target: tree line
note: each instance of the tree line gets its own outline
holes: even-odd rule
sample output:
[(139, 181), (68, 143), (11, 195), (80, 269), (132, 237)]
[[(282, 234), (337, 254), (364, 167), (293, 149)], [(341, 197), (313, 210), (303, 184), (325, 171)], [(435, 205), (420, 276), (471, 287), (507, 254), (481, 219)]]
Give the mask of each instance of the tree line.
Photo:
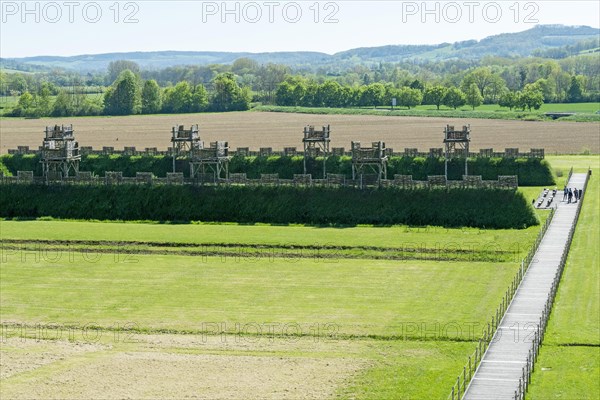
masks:
[[(209, 92), (203, 84), (193, 86), (187, 81), (178, 82), (175, 86), (161, 88), (155, 80), (142, 80), (140, 76), (129, 69), (125, 69), (118, 74), (112, 85), (108, 87), (101, 98), (93, 98), (81, 93), (73, 94), (64, 89), (54, 89), (51, 84), (44, 83), (34, 95), (27, 91), (20, 96), (18, 102), (10, 115), (31, 117), (89, 115), (123, 115), (169, 113), (182, 113), (212, 111), (216, 112), (231, 111), (244, 111), (250, 108), (251, 94), (249, 88), (239, 86), (234, 75), (228, 72), (217, 75), (211, 83), (213, 89)], [(54, 91), (56, 95), (54, 102), (50, 101)]]
[(600, 66), (595, 55), (579, 55), (560, 60), (487, 58), (476, 63), (466, 60), (414, 63), (381, 63), (377, 65), (357, 65), (343, 70), (294, 68), (276, 64), (260, 65), (249, 58), (241, 58), (229, 65), (187, 66), (171, 67), (159, 70), (143, 70), (136, 63), (124, 60), (111, 62), (106, 72), (82, 76), (74, 72), (54, 71), (50, 73), (21, 74), (0, 72), (0, 94), (19, 95), (18, 103), (8, 115), (19, 116), (119, 115), (145, 113), (176, 113), (210, 111), (231, 111), (249, 109), (251, 102), (294, 106), (327, 107), (372, 107), (389, 106), (395, 97), (397, 106), (409, 108), (422, 104), (456, 108), (468, 105), (475, 108), (482, 104), (496, 104), (513, 109), (537, 109), (545, 102), (580, 102), (600, 100)]
[[(526, 84), (522, 90), (512, 91), (506, 87), (506, 83), (500, 76), (493, 74), (490, 68), (482, 67), (473, 70), (465, 76), (459, 86), (436, 84), (426, 84), (416, 79), (408, 85), (378, 82), (365, 85), (343, 85), (333, 80), (318, 83), (297, 75), (287, 77), (278, 87), (276, 94), (276, 104), (283, 106), (324, 107), (374, 107), (395, 105), (409, 109), (421, 104), (434, 105), (439, 109), (441, 105), (455, 109), (467, 105), (474, 109), (485, 102), (496, 104), (511, 109), (531, 110), (540, 108), (546, 98), (549, 87), (548, 80), (541, 78), (533, 83)], [(578, 77), (572, 77), (567, 97), (573, 102), (580, 101), (583, 96), (583, 81)]]

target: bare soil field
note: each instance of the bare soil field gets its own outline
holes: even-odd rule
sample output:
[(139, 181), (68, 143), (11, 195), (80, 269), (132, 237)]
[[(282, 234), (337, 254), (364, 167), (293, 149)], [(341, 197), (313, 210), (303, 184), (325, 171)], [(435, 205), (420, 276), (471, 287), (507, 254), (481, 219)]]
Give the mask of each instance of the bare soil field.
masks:
[[(362, 361), (348, 358), (313, 356), (296, 356), (288, 354), (290, 342), (275, 344), (269, 340), (270, 348), (266, 350), (265, 345), (245, 343), (232, 345), (223, 342), (220, 337), (210, 337), (206, 340), (178, 335), (135, 335), (128, 337), (128, 343), (97, 344), (61, 341), (26, 339), (16, 337), (5, 339), (0, 345), (2, 388), (2, 399), (23, 398), (68, 399), (95, 398), (116, 399), (129, 398), (142, 399), (146, 398), (255, 399), (320, 399), (333, 397), (339, 386), (366, 365)], [(309, 341), (300, 344), (292, 347), (305, 348)]]
[(113, 146), (116, 150), (130, 145), (142, 150), (146, 147), (155, 147), (164, 151), (170, 144), (170, 127), (180, 124), (186, 125), (199, 124), (201, 137), (205, 142), (227, 140), (231, 148), (248, 147), (255, 149), (267, 146), (279, 151), (286, 147), (302, 147), (302, 129), (307, 124), (319, 126), (330, 124), (332, 129), (332, 146), (350, 148), (350, 141), (361, 141), (365, 143), (382, 140), (390, 147), (400, 152), (407, 147), (426, 151), (432, 147), (442, 147), (443, 128), (447, 124), (458, 126), (470, 124), (472, 129), (472, 140), (471, 149), (490, 148), (501, 151), (508, 147), (516, 147), (524, 151), (534, 148), (545, 148), (547, 153), (580, 153), (584, 150), (600, 153), (600, 123), (552, 122), (538, 122), (474, 119), (460, 119), (347, 115), (320, 115), (256, 112), (234, 112), (226, 113), (107, 117), (51, 118), (26, 120), (25, 119), (0, 119), (0, 153), (4, 154), (10, 149), (25, 145), (36, 148), (42, 144), (44, 126), (56, 124), (73, 124), (80, 146), (90, 146), (100, 149), (104, 146)]

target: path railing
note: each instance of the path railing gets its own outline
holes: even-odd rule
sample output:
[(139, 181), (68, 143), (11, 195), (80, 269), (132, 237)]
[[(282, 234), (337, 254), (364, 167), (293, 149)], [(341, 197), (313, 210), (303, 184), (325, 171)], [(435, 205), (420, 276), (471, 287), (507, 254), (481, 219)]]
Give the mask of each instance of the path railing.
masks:
[(468, 386), (472, 379), (475, 372), (479, 366), (484, 355), (488, 348), (490, 343), (502, 321), (507, 310), (526, 272), (529, 267), (538, 248), (552, 220), (556, 209), (552, 208), (548, 216), (528, 253), (521, 262), (521, 265), (503, 296), (502, 300), (484, 330), (482, 336), (478, 341), (475, 351), (469, 356), (468, 361), (459, 375), (447, 399), (458, 400), (462, 398), (466, 392)]
[[(583, 187), (582, 196), (578, 201), (575, 217), (570, 227), (566, 245), (561, 257), (558, 269), (554, 277), (549, 295), (545, 305), (532, 341), (532, 345), (529, 351), (526, 365), (522, 370), (521, 376), (519, 380), (519, 384), (514, 396), (514, 400), (523, 400), (527, 391), (531, 376), (534, 370), (535, 362), (539, 353), (539, 349), (542, 343), (549, 318), (566, 262), (574, 233), (579, 217), (583, 199), (585, 196), (588, 182), (591, 171), (588, 167), (588, 170)], [(569, 181), (573, 171), (573, 167), (569, 174)]]
[[(567, 184), (568, 184), (573, 173), (573, 167), (571, 167), (567, 178), (567, 182), (566, 180)], [(586, 181), (587, 183), (587, 178)]]

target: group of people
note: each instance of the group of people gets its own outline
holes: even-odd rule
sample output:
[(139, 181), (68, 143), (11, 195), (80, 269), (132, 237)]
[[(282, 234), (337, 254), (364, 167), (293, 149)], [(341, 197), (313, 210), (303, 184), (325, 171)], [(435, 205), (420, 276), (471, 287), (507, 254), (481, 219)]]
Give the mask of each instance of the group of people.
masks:
[(566, 186), (565, 185), (563, 192), (563, 201), (567, 201), (567, 203), (577, 202), (578, 200), (582, 198), (582, 189), (571, 188)]

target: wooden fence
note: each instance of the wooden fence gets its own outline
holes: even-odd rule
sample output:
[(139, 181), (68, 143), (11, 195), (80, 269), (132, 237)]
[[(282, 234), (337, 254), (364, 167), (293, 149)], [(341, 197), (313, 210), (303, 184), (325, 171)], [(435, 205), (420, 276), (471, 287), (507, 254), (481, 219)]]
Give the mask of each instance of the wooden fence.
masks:
[[(122, 149), (116, 149), (110, 146), (106, 146), (101, 149), (96, 149), (87, 146), (83, 146), (78, 148), (81, 155), (104, 155), (147, 156), (161, 155), (164, 156), (172, 156), (172, 148), (170, 147), (165, 150), (160, 150), (155, 147), (147, 147), (142, 150), (135, 147), (125, 147)], [(527, 152), (522, 152), (517, 148), (506, 148), (504, 151), (498, 152), (491, 148), (481, 149), (478, 152), (469, 152), (468, 157), (473, 158), (544, 158), (545, 154), (544, 149), (531, 149)], [(238, 147), (236, 150), (230, 149), (229, 154), (233, 156), (292, 156), (303, 155), (302, 149), (299, 150), (295, 147), (286, 147), (282, 150), (274, 150), (270, 147), (262, 147), (257, 150), (251, 150), (247, 147)], [(410, 157), (439, 158), (444, 156), (444, 152), (442, 148), (431, 148), (427, 151), (420, 151), (415, 148), (405, 148), (404, 151), (395, 151), (391, 148), (386, 148), (386, 155), (390, 157)], [(41, 154), (41, 147), (37, 149), (32, 149), (28, 146), (18, 146), (18, 149), (9, 149), (8, 154)], [(352, 156), (352, 152), (347, 150), (343, 147), (333, 147), (331, 153), (334, 156)]]
[(18, 171), (16, 176), (4, 176), (0, 171), (0, 184), (47, 184), (52, 185), (85, 184), (91, 185), (132, 184), (161, 185), (167, 184), (210, 185), (245, 185), (256, 186), (260, 185), (279, 186), (318, 186), (368, 188), (377, 187), (390, 187), (406, 189), (439, 189), (494, 188), (515, 190), (518, 186), (518, 176), (499, 176), (497, 180), (482, 180), (480, 176), (463, 176), (463, 180), (446, 180), (445, 176), (429, 176), (426, 181), (420, 181), (412, 180), (412, 175), (396, 175), (390, 180), (379, 180), (376, 175), (361, 175), (353, 180), (341, 174), (327, 174), (327, 179), (313, 179), (310, 174), (294, 174), (293, 179), (281, 179), (278, 174), (261, 174), (260, 179), (248, 179), (245, 173), (231, 173), (228, 179), (219, 179), (213, 174), (199, 174), (194, 178), (185, 178), (183, 173), (167, 173), (166, 177), (155, 177), (151, 172), (137, 172), (135, 177), (127, 177), (118, 171), (106, 171), (104, 178), (85, 171), (78, 172), (75, 176), (64, 177), (56, 176), (50, 177), (34, 176), (33, 171)]

